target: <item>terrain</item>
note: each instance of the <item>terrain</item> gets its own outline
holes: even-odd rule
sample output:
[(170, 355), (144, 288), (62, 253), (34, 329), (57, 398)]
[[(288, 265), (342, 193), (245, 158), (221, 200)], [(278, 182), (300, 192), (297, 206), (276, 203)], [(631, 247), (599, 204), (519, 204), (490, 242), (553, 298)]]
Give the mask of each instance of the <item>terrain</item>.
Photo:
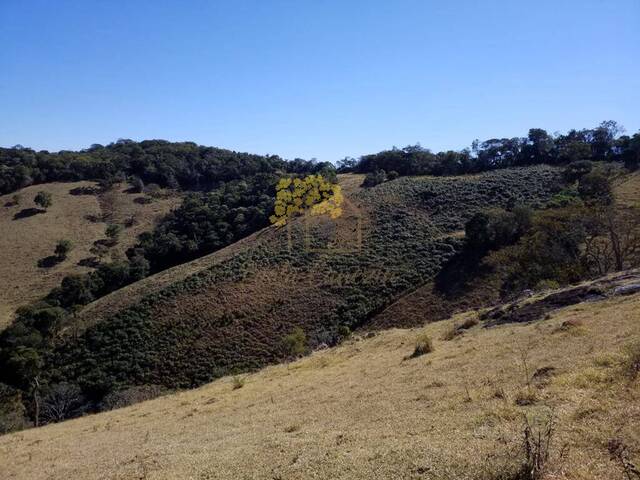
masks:
[[(619, 295), (621, 286), (638, 284), (640, 271), (604, 278), (597, 285), (603, 298), (553, 309), (525, 324), (508, 323), (487, 328), (477, 311), (462, 313), (448, 320), (412, 329), (394, 329), (352, 338), (335, 348), (318, 351), (302, 359), (238, 377), (225, 377), (200, 388), (163, 397), (126, 408), (0, 437), (0, 462), (6, 479), (153, 479), (186, 478), (198, 479), (237, 478), (272, 479), (334, 478), (473, 479), (512, 479), (525, 456), (522, 447), (527, 423), (537, 435), (553, 422), (545, 479), (625, 479), (623, 465), (611, 452), (621, 445), (628, 447), (626, 459), (632, 464), (640, 462), (640, 382), (629, 377), (627, 347), (640, 339), (640, 294)], [(417, 340), (426, 334), (433, 340), (433, 351), (411, 359)], [(504, 307), (509, 310), (541, 302), (560, 291), (537, 295)], [(464, 324), (466, 328), (451, 338), (449, 331)]]
[[(6, 278), (19, 272), (10, 309), (24, 301), (13, 322), (0, 332), (0, 433), (42, 427), (0, 438), (0, 458), (20, 457), (9, 474), (16, 478), (310, 478), (464, 478), (486, 480), (592, 479), (633, 473), (637, 467), (638, 435), (630, 426), (637, 416), (640, 346), (636, 345), (640, 281), (639, 136), (620, 136), (615, 122), (604, 122), (599, 128), (552, 136), (533, 128), (528, 137), (474, 142), (473, 150), (434, 153), (417, 145), (343, 161), (337, 172), (331, 164), (239, 153), (186, 143), (122, 141), (77, 152), (37, 152), (22, 148), (0, 150), (0, 188), (7, 192), (3, 222), (30, 240), (7, 235)], [(10, 263), (12, 257), (30, 260), (48, 275), (46, 284), (35, 283), (36, 273)], [(63, 237), (75, 245), (66, 255), (52, 256), (54, 247)], [(41, 190), (53, 194), (52, 207), (42, 194), (37, 209), (28, 200)], [(95, 182), (46, 183), (53, 179)], [(84, 467), (85, 457), (97, 459)]]
[[(33, 302), (43, 297), (67, 275), (87, 272), (93, 269), (87, 261), (97, 260), (96, 253), (92, 252), (98, 242), (105, 239), (105, 229), (108, 224), (130, 225), (122, 229), (117, 245), (105, 252), (106, 257), (123, 256), (125, 251), (135, 243), (138, 235), (153, 228), (157, 220), (179, 204), (181, 196), (174, 194), (145, 203), (135, 201), (143, 195), (128, 192), (127, 184), (117, 184), (103, 192), (95, 182), (85, 182), (53, 183), (27, 187), (10, 194), (0, 196), (0, 277), (3, 281), (3, 287), (0, 291), (0, 329), (9, 324), (17, 308)], [(57, 242), (64, 239), (71, 241), (73, 248), (65, 260), (48, 267), (37, 266), (39, 261), (52, 256)], [(32, 202), (38, 191), (50, 193), (52, 197), (52, 204), (46, 212)], [(13, 198), (17, 195), (20, 200), (16, 203)]]
[[(432, 279), (461, 246), (460, 232), (468, 218), (489, 206), (501, 207), (514, 202), (536, 206), (551, 198), (558, 172), (554, 167), (534, 166), (459, 177), (406, 177), (369, 189), (358, 188), (359, 178), (341, 176), (348, 202), (343, 215), (330, 224), (322, 219), (297, 218), (285, 227), (271, 227), (211, 255), (152, 276), (87, 306), (77, 317), (86, 330), (79, 338), (68, 334), (56, 348), (52, 363), (59, 379), (73, 379), (89, 390), (111, 389), (118, 385), (158, 384), (168, 388), (190, 388), (225, 374), (255, 369), (292, 356), (283, 340), (297, 328), (302, 328), (308, 348), (336, 344), (351, 331), (367, 326), (370, 318), (410, 290)], [(341, 248), (330, 245), (340, 235)]]

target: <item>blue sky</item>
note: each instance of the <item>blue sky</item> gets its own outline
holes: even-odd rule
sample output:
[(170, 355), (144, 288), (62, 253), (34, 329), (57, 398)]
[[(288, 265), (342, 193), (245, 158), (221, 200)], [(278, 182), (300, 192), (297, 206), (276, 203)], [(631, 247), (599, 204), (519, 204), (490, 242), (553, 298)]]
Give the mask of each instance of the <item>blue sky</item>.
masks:
[(332, 161), (417, 142), (434, 150), (466, 148), (474, 138), (524, 136), (530, 126), (556, 131), (594, 126), (604, 119), (618, 120), (630, 133), (640, 129), (640, 0), (512, 1), (324, 0), (130, 1), (0, 0), (0, 146), (20, 144), (38, 149), (75, 149), (120, 138), (186, 140), (243, 151)]

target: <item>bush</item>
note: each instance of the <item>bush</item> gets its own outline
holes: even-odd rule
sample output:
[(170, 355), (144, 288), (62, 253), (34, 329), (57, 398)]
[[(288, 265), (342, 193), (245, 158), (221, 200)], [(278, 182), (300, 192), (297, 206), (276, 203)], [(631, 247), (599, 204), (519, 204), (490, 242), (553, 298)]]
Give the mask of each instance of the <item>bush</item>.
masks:
[(232, 377), (232, 389), (235, 390), (242, 388), (245, 384), (245, 378), (240, 376), (236, 376)]
[(364, 182), (363, 180), (362, 186), (368, 188), (378, 185), (387, 181), (387, 177), (384, 170), (378, 170), (368, 173), (365, 177)]
[(73, 246), (71, 240), (60, 240), (56, 245), (54, 253), (57, 257), (59, 261), (66, 260), (68, 253), (72, 250)]
[(122, 230), (122, 226), (115, 224), (110, 224), (106, 227), (105, 234), (108, 238), (114, 242), (118, 240), (117, 239)]
[(52, 196), (50, 193), (43, 191), (39, 191), (36, 195), (34, 199), (34, 202), (41, 207), (46, 210), (48, 208), (52, 205)]
[(296, 327), (292, 332), (284, 337), (282, 342), (283, 348), (288, 356), (296, 357), (302, 355), (306, 352), (307, 344), (306, 334), (304, 332), (300, 327)]
[(431, 338), (426, 334), (420, 334), (417, 339), (415, 346), (414, 351), (410, 357), (410, 358), (414, 358), (430, 353), (434, 350), (433, 344)]

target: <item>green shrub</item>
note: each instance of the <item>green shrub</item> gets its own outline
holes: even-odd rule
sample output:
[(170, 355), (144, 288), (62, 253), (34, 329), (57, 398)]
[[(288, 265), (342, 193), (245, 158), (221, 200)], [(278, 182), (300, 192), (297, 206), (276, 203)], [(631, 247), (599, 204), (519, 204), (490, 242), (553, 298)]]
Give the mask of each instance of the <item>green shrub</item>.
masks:
[(52, 196), (50, 193), (43, 191), (39, 191), (36, 195), (34, 199), (34, 202), (39, 206), (46, 210), (48, 208), (52, 205)]
[(67, 257), (68, 253), (72, 250), (73, 246), (72, 242), (69, 240), (60, 240), (56, 245), (54, 253), (60, 261), (65, 260)]
[(307, 341), (305, 332), (300, 327), (296, 327), (292, 332), (284, 337), (282, 341), (283, 348), (288, 356), (296, 357), (302, 355), (306, 352), (307, 346)]
[(362, 186), (367, 188), (376, 186), (387, 181), (387, 176), (384, 170), (378, 170), (368, 173), (365, 177), (364, 182), (363, 180)]

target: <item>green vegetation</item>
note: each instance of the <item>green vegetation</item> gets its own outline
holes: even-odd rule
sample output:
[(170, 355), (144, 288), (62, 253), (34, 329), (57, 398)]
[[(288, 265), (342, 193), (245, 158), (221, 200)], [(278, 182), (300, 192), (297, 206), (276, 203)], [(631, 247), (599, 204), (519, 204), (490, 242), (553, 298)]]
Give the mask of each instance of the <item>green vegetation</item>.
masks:
[(66, 259), (69, 252), (72, 250), (73, 246), (72, 242), (69, 240), (61, 240), (57, 242), (54, 253), (60, 262)]
[(122, 226), (115, 224), (110, 224), (106, 227), (105, 231), (105, 235), (107, 236), (111, 243), (115, 244), (118, 240), (118, 238), (122, 230)]
[(300, 327), (296, 327), (293, 332), (285, 336), (282, 343), (285, 351), (287, 355), (293, 357), (297, 357), (302, 355), (306, 352), (307, 348), (307, 341), (305, 332)]
[[(360, 250), (326, 254), (309, 252), (303, 248), (301, 224), (292, 225), (293, 250), (288, 249), (286, 227), (275, 231), (269, 242), (257, 245), (223, 262), (144, 298), (141, 302), (89, 328), (77, 336), (71, 334), (75, 320), (63, 310), (87, 302), (145, 274), (145, 257), (138, 255), (138, 272), (127, 261), (103, 266), (88, 275), (67, 277), (45, 303), (22, 311), (15, 323), (0, 335), (0, 362), (23, 365), (18, 369), (0, 369), (0, 381), (29, 393), (34, 376), (39, 376), (43, 397), (45, 390), (58, 383), (77, 384), (89, 411), (102, 408), (106, 396), (140, 385), (160, 385), (168, 389), (191, 388), (226, 374), (252, 370), (302, 353), (321, 344), (334, 345), (404, 293), (432, 279), (462, 248), (465, 242), (454, 235), (475, 214), (490, 206), (505, 208), (512, 203), (541, 207), (554, 194), (560, 175), (557, 168), (540, 166), (486, 173), (478, 177), (422, 179), (401, 178), (358, 193), (350, 200), (367, 206), (371, 221)], [(229, 297), (246, 291), (245, 283), (255, 282), (274, 292), (274, 299), (262, 304), (248, 295), (238, 306), (192, 310), (189, 299), (199, 294), (206, 298)], [(177, 226), (190, 220), (186, 213), (205, 209), (208, 205), (190, 199), (173, 219)], [(326, 243), (326, 232), (318, 226), (311, 229), (314, 247)], [(260, 275), (280, 275), (278, 282), (261, 285)], [(30, 419), (34, 419), (34, 405), (29, 399), (24, 403)], [(211, 205), (228, 204), (213, 191)], [(195, 239), (208, 230), (193, 230)], [(49, 323), (35, 320), (54, 317)], [(277, 290), (278, 283), (287, 286)]]
[[(589, 158), (582, 140), (554, 139), (534, 131), (521, 151), (534, 152), (532, 159), (559, 159), (570, 164), (564, 169), (548, 165), (502, 168), (520, 162), (516, 156), (499, 153), (494, 141), (478, 145), (469, 171), (484, 172), (466, 177), (390, 178), (415, 173), (459, 173), (454, 170), (425, 168), (433, 154), (417, 148), (351, 164), (357, 170), (373, 164), (371, 186), (354, 194), (349, 201), (362, 207), (367, 219), (361, 248), (323, 253), (332, 233), (320, 222), (310, 225), (311, 251), (303, 241), (302, 222), (291, 222), (291, 249), (286, 228), (270, 231), (267, 242), (256, 243), (229, 259), (154, 293), (75, 335), (73, 310), (149, 274), (212, 252), (268, 225), (279, 175), (301, 175), (322, 169), (329, 177), (333, 172), (320, 164), (228, 153), (229, 157), (215, 157), (216, 150), (188, 144), (132, 142), (97, 148), (90, 156), (124, 151), (117, 170), (101, 179), (107, 184), (120, 174), (128, 176), (135, 190), (153, 191), (152, 184), (177, 188), (206, 187), (187, 195), (183, 204), (127, 252), (127, 259), (103, 264), (90, 274), (69, 276), (41, 302), (19, 311), (15, 323), (0, 334), (0, 382), (17, 393), (28, 422), (57, 421), (61, 416), (43, 416), (36, 398), (56, 402), (61, 395), (72, 397), (74, 408), (62, 414), (66, 417), (100, 409), (121, 392), (150, 384), (167, 389), (191, 388), (226, 374), (243, 372), (302, 354), (319, 345), (334, 345), (404, 294), (433, 280), (438, 288), (477, 277), (482, 269), (500, 271), (504, 296), (541, 285), (559, 285), (638, 264), (636, 212), (617, 209), (611, 193), (610, 172), (601, 161), (619, 157), (612, 140), (602, 145), (589, 136)], [(221, 178), (195, 181), (193, 175), (176, 175), (189, 166), (210, 166)], [(463, 153), (450, 153), (436, 159), (440, 166), (466, 161)], [(245, 291), (252, 292), (239, 303), (225, 301)], [(126, 155), (141, 150), (142, 164)], [(173, 177), (166, 172), (172, 157), (175, 161)], [(158, 149), (176, 154), (165, 156), (150, 155)], [(117, 229), (110, 227), (108, 237), (117, 238)], [(349, 211), (339, 221), (349, 222)], [(600, 163), (585, 164), (586, 158)]]
[(42, 191), (38, 192), (34, 199), (34, 203), (37, 205), (41, 207), (45, 210), (51, 206), (52, 204), (52, 197), (50, 193)]
[(387, 175), (385, 171), (379, 169), (372, 172), (368, 172), (363, 182), (362, 186), (367, 187), (372, 187), (378, 185), (387, 181)]
[(134, 189), (141, 191), (144, 185), (156, 184), (161, 187), (199, 191), (209, 190), (231, 180), (251, 177), (260, 173), (273, 173), (280, 171), (287, 173), (305, 173), (311, 170), (316, 173), (328, 167), (327, 163), (314, 163), (298, 159), (288, 162), (277, 156), (261, 156), (202, 146), (191, 142), (173, 143), (162, 140), (150, 140), (139, 142), (123, 139), (106, 146), (94, 145), (82, 151), (38, 152), (24, 147), (0, 148), (0, 194), (8, 193), (33, 184), (60, 181), (99, 180), (103, 188), (108, 188), (116, 182), (131, 179)]
[(554, 136), (541, 129), (536, 128), (530, 129), (526, 138), (495, 138), (481, 142), (477, 140), (473, 142), (471, 149), (434, 153), (418, 144), (400, 149), (395, 147), (393, 149), (365, 156), (356, 161), (348, 158), (339, 163), (340, 171), (353, 171), (359, 173), (372, 173), (371, 182), (375, 178), (379, 183), (385, 172), (395, 171), (400, 175), (454, 175), (479, 172), (510, 167), (541, 164), (564, 165), (572, 163), (581, 164), (585, 161), (622, 161), (630, 170), (637, 168), (640, 161), (640, 133), (636, 133), (632, 137), (619, 135), (623, 130), (615, 121), (605, 121), (594, 129), (572, 130), (566, 134)]

